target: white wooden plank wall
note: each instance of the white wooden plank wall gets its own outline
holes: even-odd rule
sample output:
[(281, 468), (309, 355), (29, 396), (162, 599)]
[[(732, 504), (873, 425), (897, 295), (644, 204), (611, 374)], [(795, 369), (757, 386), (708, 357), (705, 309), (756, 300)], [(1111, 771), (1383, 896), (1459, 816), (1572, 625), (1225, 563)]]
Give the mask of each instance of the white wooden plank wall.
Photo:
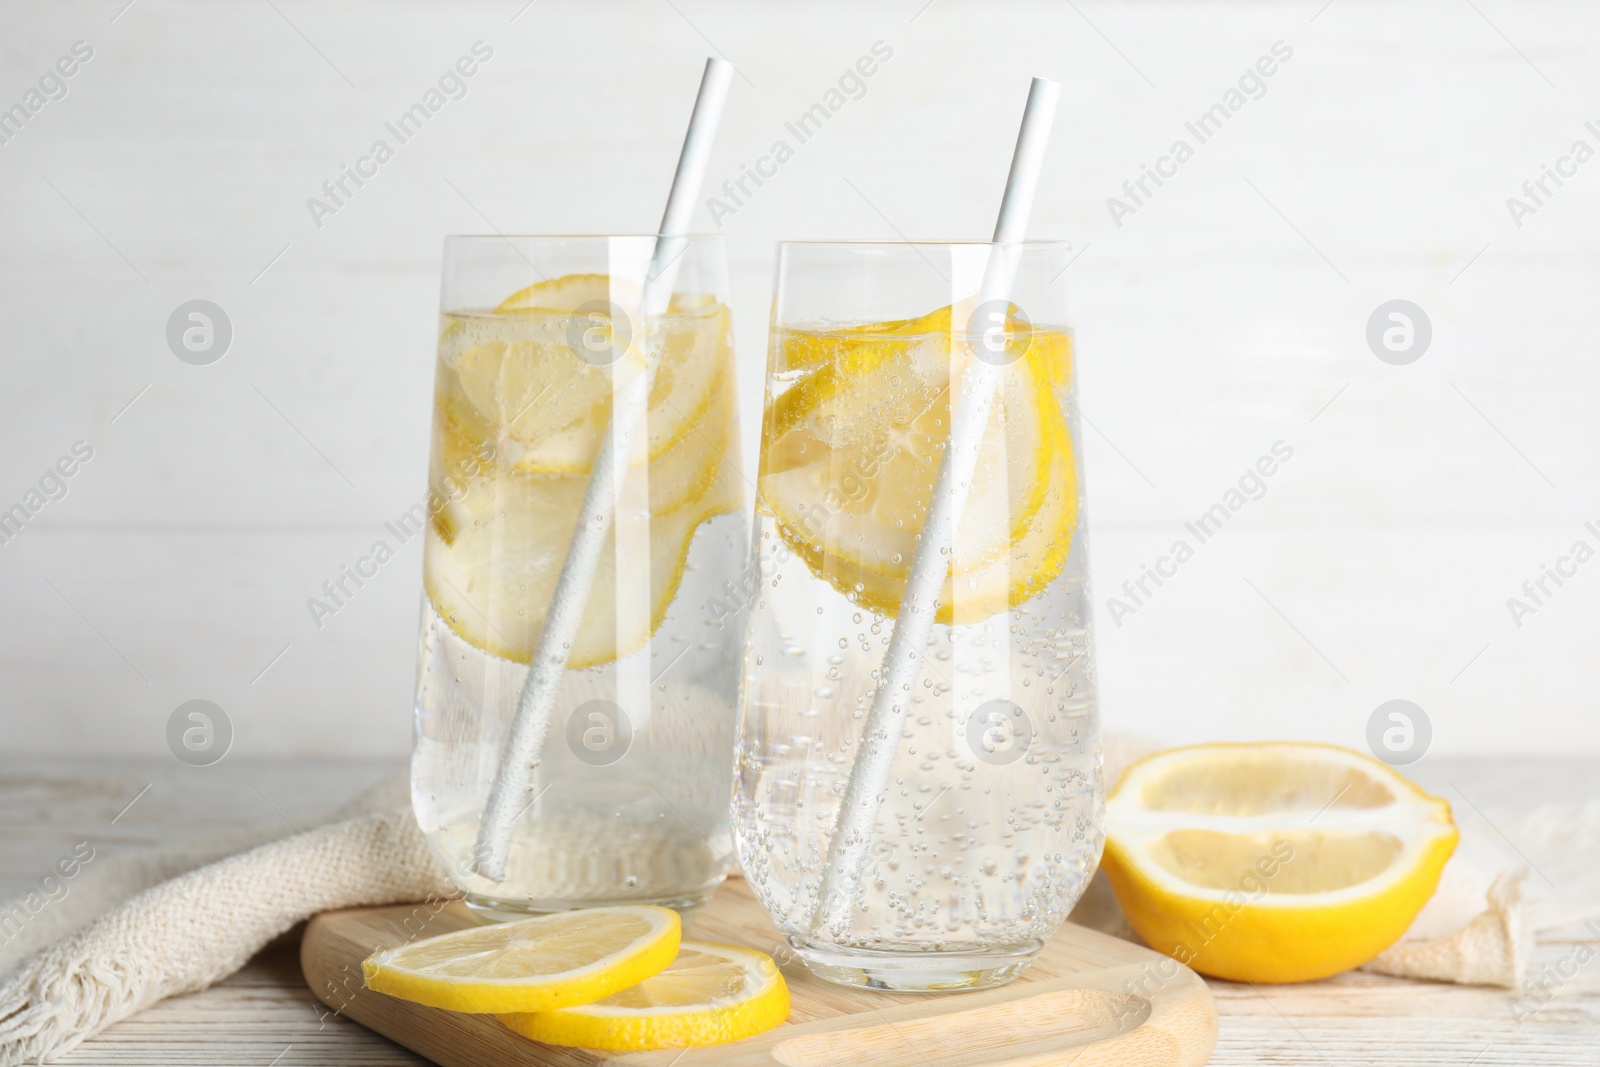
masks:
[[(240, 755), (400, 755), (407, 748), (421, 549), (413, 542), (319, 631), (304, 603), (422, 493), (441, 236), (449, 232), (647, 231), (656, 222), (703, 56), (715, 48), (741, 69), (710, 175), (734, 178), (880, 40), (894, 54), (722, 229), (729, 239), (744, 378), (746, 466), (753, 471), (773, 242), (781, 237), (986, 236), (1029, 75), (1058, 77), (1066, 89), (1033, 232), (1071, 239), (1089, 479), (1104, 722), (1171, 740), (1292, 735), (1362, 746), (1372, 709), (1392, 697), (1416, 701), (1431, 717), (1436, 752), (1599, 751), (1600, 562), (1586, 563), (1517, 627), (1505, 602), (1579, 540), (1600, 547), (1599, 363), (1600, 162), (1587, 161), (1516, 225), (1506, 201), (1583, 141), (1600, 150), (1600, 9), (1580, 1), (1130, 3), (943, 0), (780, 6), (701, 0), (452, 3), (91, 1), (0, 6), (0, 107), (44, 101), (0, 151), (0, 510), (18, 502), (81, 439), (94, 455), (0, 552), (0, 744), (9, 752), (164, 754), (166, 718), (182, 700), (209, 698), (229, 712)], [(1107, 603), (1280, 439), (1294, 455), (1178, 573), (1117, 627)], [(480, 40), (494, 51), (453, 99), (318, 228), (305, 204)], [(168, 315), (195, 297), (220, 304), (234, 326), (231, 350), (210, 367), (180, 363), (164, 340)], [(1413, 365), (1380, 363), (1364, 339), (1373, 309), (1399, 297), (1420, 304), (1432, 321), (1432, 347)], [(1279, 42), (1292, 54), (1205, 144), (1185, 130)], [(1106, 203), (1183, 136), (1196, 151), (1118, 227)], [(47, 76), (80, 40), (94, 53), (59, 85)]]

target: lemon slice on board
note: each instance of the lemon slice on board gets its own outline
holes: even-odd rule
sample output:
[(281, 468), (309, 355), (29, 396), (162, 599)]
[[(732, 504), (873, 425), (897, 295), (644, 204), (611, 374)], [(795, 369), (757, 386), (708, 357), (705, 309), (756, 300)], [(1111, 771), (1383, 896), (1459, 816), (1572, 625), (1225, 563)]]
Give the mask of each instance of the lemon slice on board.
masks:
[(515, 1032), (547, 1044), (616, 1051), (637, 1051), (718, 1044), (744, 1039), (773, 1028), (786, 1021), (791, 1007), (787, 985), (773, 960), (764, 953), (733, 945), (683, 941), (676, 959), (669, 966), (634, 986), (583, 1006), (545, 1012), (502, 1016), (502, 1021)]
[(499, 1013), (550, 1010), (597, 1001), (643, 981), (671, 964), (679, 951), (681, 922), (676, 911), (655, 906), (620, 906), (565, 912), (463, 930), (377, 952), (362, 963), (367, 988), (415, 1003), (465, 1013)]
[(1432, 894), (1459, 837), (1447, 801), (1428, 795), (1382, 762), (1329, 744), (1283, 743), (1201, 745), (1164, 751), (1132, 765), (1107, 799), (1104, 868), (1129, 921), (1148, 944), (1205, 974), (1238, 981), (1289, 982), (1323, 978), (1360, 965), (1399, 939)]

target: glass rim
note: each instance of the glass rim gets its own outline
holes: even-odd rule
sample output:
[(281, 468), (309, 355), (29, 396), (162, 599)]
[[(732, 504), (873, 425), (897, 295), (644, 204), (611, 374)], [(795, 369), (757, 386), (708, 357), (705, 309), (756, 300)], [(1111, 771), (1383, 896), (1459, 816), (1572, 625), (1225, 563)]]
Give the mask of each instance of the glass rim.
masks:
[[(997, 242), (971, 239), (947, 240), (804, 239), (800, 240), (781, 240), (776, 243), (779, 249), (795, 247), (832, 248), (884, 248), (897, 247), (918, 248), (991, 247)], [(1019, 246), (1025, 248), (1063, 247), (1071, 249), (1071, 241), (1064, 239), (1042, 238), (1028, 238), (1023, 240), (1001, 243), (1008, 247)]]

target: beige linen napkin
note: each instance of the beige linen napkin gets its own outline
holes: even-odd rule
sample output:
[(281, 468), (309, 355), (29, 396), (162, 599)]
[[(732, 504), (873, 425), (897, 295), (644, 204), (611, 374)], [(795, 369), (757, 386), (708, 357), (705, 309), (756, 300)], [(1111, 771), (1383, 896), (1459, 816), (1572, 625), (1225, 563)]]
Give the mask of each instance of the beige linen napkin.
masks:
[[(0, 1065), (48, 1062), (102, 1029), (168, 997), (205, 988), (231, 974), (274, 939), (322, 910), (440, 898), (453, 891), (403, 802), (406, 783), (403, 774), (369, 792), (337, 815), (369, 811), (262, 845), (207, 865), (216, 842), (204, 842), (183, 872), (162, 882), (156, 874), (184, 868), (184, 856), (177, 851), (83, 871), (80, 888), (45, 912), (57, 929), (79, 927), (27, 960), (0, 987)], [(97, 917), (89, 909), (109, 897), (123, 901)], [(1, 916), (18, 902), (0, 905)]]
[[(270, 941), (321, 910), (441, 898), (453, 892), (405, 805), (405, 776), (396, 776), (339, 813), (346, 818), (215, 861), (220, 842), (86, 871), (80, 889), (51, 910), (51, 926), (34, 928), (33, 939), (46, 929), (61, 938), (25, 960), (0, 986), (0, 1066), (52, 1060), (107, 1026), (169, 996), (205, 988), (236, 970)], [(1446, 869), (1438, 892), (1404, 939), (1366, 966), (1368, 970), (1414, 978), (1516, 987), (1522, 982), (1528, 931), (1578, 922), (1600, 914), (1600, 876), (1590, 858), (1600, 852), (1600, 799), (1580, 808), (1545, 808), (1496, 825), (1534, 862), (1544, 891), (1530, 908), (1527, 871), (1506, 866), (1477, 834), (1464, 829), (1462, 848)], [(1136, 940), (1100, 874), (1071, 918), (1079, 923)], [(1113, 736), (1106, 741), (1107, 781), (1114, 781), (1129, 761), (1156, 746)], [(0, 957), (0, 974), (17, 966), (14, 943)], [(17, 905), (0, 903), (0, 915)]]

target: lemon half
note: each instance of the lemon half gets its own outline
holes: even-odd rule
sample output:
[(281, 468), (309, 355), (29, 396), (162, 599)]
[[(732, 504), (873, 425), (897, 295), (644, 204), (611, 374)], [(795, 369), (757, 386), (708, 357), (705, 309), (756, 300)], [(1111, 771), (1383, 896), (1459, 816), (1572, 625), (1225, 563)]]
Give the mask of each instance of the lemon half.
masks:
[(1205, 974), (1244, 982), (1291, 982), (1324, 978), (1367, 962), (1401, 937), (1431, 895), (1459, 837), (1447, 801), (1426, 794), (1385, 764), (1347, 749), (1310, 743), (1206, 744), (1169, 750), (1132, 765), (1107, 799), (1107, 839), (1103, 867), (1132, 926), (1148, 944)]

